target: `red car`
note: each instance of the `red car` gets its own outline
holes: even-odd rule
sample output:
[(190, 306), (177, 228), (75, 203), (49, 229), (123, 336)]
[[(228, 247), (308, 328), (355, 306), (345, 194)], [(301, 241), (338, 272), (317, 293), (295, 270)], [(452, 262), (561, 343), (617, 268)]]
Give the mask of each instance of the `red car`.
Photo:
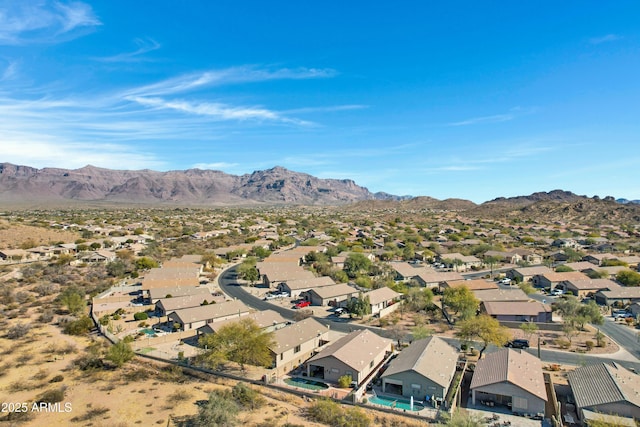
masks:
[(301, 301), (295, 304), (295, 308), (299, 309), (302, 308), (312, 305), (310, 301)]

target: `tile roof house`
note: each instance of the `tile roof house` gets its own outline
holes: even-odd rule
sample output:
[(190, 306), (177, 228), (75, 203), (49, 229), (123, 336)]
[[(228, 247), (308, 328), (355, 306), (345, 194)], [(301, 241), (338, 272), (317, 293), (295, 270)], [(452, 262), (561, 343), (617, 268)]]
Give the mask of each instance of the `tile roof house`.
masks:
[(495, 289), (472, 291), (476, 298), (482, 302), (489, 301), (529, 301), (529, 298), (525, 292), (518, 288), (514, 289)]
[(241, 300), (234, 300), (216, 304), (205, 305), (178, 310), (171, 312), (168, 316), (168, 321), (179, 324), (181, 330), (194, 330), (206, 324), (225, 320), (233, 318), (238, 318), (249, 314), (250, 310)]
[(596, 292), (595, 299), (598, 304), (611, 305), (617, 302), (624, 304), (636, 302), (640, 302), (640, 287), (626, 287), (620, 286), (620, 287), (608, 290), (603, 290)]
[(506, 276), (510, 278), (521, 282), (532, 281), (534, 285), (537, 285), (535, 278), (536, 276), (544, 274), (553, 272), (554, 271), (545, 266), (535, 266), (531, 267), (527, 267), (517, 268), (507, 271)]
[(430, 273), (421, 272), (415, 279), (423, 286), (430, 288), (434, 288), (438, 287), (443, 283), (448, 281), (459, 280), (464, 280), (463, 276), (457, 272), (428, 272)]
[(479, 401), (489, 401), (510, 406), (513, 413), (532, 414), (544, 414), (547, 397), (541, 363), (539, 359), (527, 352), (504, 348), (488, 354), (477, 362), (470, 387), (472, 394), (472, 401), (474, 405)]
[(379, 315), (382, 317), (393, 310), (384, 310), (392, 306), (402, 295), (386, 286), (368, 292), (364, 295), (369, 298), (369, 302), (371, 307), (371, 315)]
[(408, 397), (412, 396), (420, 400), (434, 399), (439, 400), (443, 399), (446, 395), (456, 370), (459, 351), (440, 338), (434, 336), (415, 341), (408, 347), (401, 351), (397, 357), (393, 359), (381, 377), (382, 381), (382, 390), (386, 393), (396, 394)]
[(322, 348), (329, 342), (329, 331), (328, 327), (323, 325), (311, 317), (283, 328), (279, 329), (274, 332), (274, 342), (270, 349), (272, 356), (272, 367), (276, 369), (276, 375), (282, 375), (289, 372), (303, 364), (310, 357)]
[(471, 290), (481, 290), (498, 289), (498, 285), (494, 281), (490, 281), (483, 279), (473, 279), (471, 280), (455, 280), (447, 281), (443, 282), (440, 286), (440, 290), (443, 291), (447, 288), (455, 288), (464, 286)]
[[(267, 332), (271, 332), (284, 327), (291, 322), (284, 318), (277, 312), (273, 310), (265, 310), (261, 311), (250, 312), (247, 316), (243, 316), (242, 319), (252, 319), (258, 326), (260, 328)], [(215, 333), (222, 327), (238, 321), (239, 319), (234, 317), (234, 318), (207, 324), (197, 329), (198, 335)]]
[(390, 339), (383, 338), (367, 329), (352, 332), (329, 345), (317, 354), (307, 361), (307, 376), (321, 378), (329, 382), (337, 382), (341, 376), (349, 375), (358, 385), (369, 376), (386, 358), (392, 350), (392, 343)]
[(577, 296), (581, 298), (589, 296), (601, 290), (612, 290), (621, 286), (609, 279), (584, 279), (582, 280), (569, 280), (562, 283), (561, 287)]
[(552, 323), (552, 311), (551, 306), (534, 301), (486, 301), (481, 303), (480, 308), (481, 311), (500, 321), (526, 322), (545, 323)]
[(600, 363), (595, 365), (580, 367), (567, 374), (568, 379), (575, 401), (578, 416), (583, 419), (585, 409), (606, 414), (612, 414), (631, 418), (640, 419), (640, 376), (629, 371), (621, 365), (615, 364)]
[(553, 289), (562, 283), (566, 281), (575, 280), (585, 280), (590, 278), (583, 273), (575, 271), (571, 271), (569, 272), (551, 272), (536, 276), (537, 281), (536, 286)]
[(169, 298), (163, 298), (157, 301), (155, 307), (156, 313), (160, 316), (165, 316), (169, 313), (178, 310), (194, 307), (198, 307), (202, 305), (206, 305), (213, 300), (211, 293), (199, 293), (197, 294), (173, 297)]
[(312, 305), (323, 306), (332, 306), (337, 307), (343, 305), (353, 297), (357, 297), (360, 293), (357, 289), (346, 284), (342, 283), (343, 284), (338, 284), (311, 289), (303, 294), (306, 300), (310, 301)]
[(149, 289), (144, 296), (147, 297), (152, 304), (157, 303), (160, 299), (169, 297), (180, 297), (190, 295), (206, 295), (211, 296), (211, 293), (209, 289), (205, 287), (185, 286), (172, 286), (170, 287), (162, 287)]
[(284, 281), (278, 284), (277, 289), (280, 291), (289, 293), (290, 297), (295, 298), (299, 297), (302, 293), (312, 289), (336, 284), (332, 278), (328, 276), (322, 276), (320, 277), (314, 277), (306, 279), (293, 279)]

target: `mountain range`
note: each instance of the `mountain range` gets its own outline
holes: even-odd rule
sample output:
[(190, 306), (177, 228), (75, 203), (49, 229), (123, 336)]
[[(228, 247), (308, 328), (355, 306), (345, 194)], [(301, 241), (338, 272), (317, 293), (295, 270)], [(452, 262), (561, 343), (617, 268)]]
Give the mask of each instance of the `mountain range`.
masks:
[(161, 172), (149, 170), (112, 170), (88, 165), (80, 169), (36, 168), (0, 162), (0, 203), (7, 205), (25, 205), (34, 206), (88, 204), (100, 203), (137, 205), (226, 206), (279, 205), (344, 205), (356, 203), (361, 207), (383, 207), (391, 203), (398, 203), (408, 209), (423, 208), (444, 210), (506, 212), (516, 210), (524, 211), (528, 206), (556, 202), (572, 203), (579, 205), (593, 201), (622, 206), (636, 205), (637, 201), (615, 200), (611, 197), (591, 198), (560, 190), (534, 193), (528, 196), (495, 199), (479, 205), (467, 200), (457, 199), (440, 200), (429, 197), (398, 196), (380, 192), (373, 193), (349, 179), (323, 179), (277, 166), (270, 169), (237, 176), (220, 171), (195, 169)]
[(404, 198), (384, 193), (373, 193), (349, 179), (320, 179), (307, 174), (291, 171), (279, 166), (266, 170), (238, 176), (219, 171), (194, 169), (163, 172), (148, 170), (114, 170), (88, 166), (75, 170), (54, 168), (37, 169), (32, 167), (1, 163), (0, 168), (0, 203), (45, 204), (65, 202), (101, 202), (149, 205), (154, 204), (207, 206), (272, 204), (273, 205), (335, 205), (346, 204), (361, 200), (400, 200)]

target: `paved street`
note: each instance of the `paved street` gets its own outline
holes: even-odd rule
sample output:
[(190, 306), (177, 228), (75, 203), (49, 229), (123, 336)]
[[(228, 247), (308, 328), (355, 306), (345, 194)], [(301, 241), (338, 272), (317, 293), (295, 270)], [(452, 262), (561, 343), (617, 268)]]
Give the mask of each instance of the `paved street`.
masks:
[[(617, 358), (610, 355), (598, 356), (567, 352), (546, 350), (541, 350), (540, 354), (542, 362), (581, 366), (605, 362), (616, 362), (628, 368), (632, 368), (640, 373), (640, 342), (632, 329), (614, 324), (609, 317), (601, 328), (604, 333), (608, 335), (622, 347), (628, 350), (638, 360), (632, 361), (621, 358)], [(219, 283), (221, 290), (230, 296), (241, 300), (249, 306), (261, 310), (271, 309), (278, 312), (287, 319), (293, 319), (296, 310), (283, 307), (277, 304), (272, 304), (246, 292), (243, 287), (235, 284), (235, 278), (234, 267), (220, 274)], [(317, 320), (323, 324), (328, 325), (332, 330), (346, 333), (359, 329), (371, 329), (383, 337), (394, 339), (391, 331), (369, 326), (354, 324), (345, 319), (341, 320), (315, 316)], [(452, 338), (443, 338), (458, 349), (460, 346), (459, 340)], [(537, 356), (537, 350), (534, 346), (526, 351)], [(490, 346), (485, 352), (497, 351), (497, 347)]]

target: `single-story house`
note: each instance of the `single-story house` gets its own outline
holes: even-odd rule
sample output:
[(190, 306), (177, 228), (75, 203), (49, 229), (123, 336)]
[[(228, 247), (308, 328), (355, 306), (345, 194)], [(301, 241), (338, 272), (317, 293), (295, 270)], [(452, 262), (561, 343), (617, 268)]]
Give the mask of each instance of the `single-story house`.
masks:
[(640, 303), (636, 302), (631, 304), (627, 307), (627, 309), (633, 316), (637, 318), (640, 314)]
[(187, 286), (173, 286), (169, 287), (153, 288), (143, 292), (143, 296), (152, 304), (156, 303), (161, 299), (165, 298), (180, 297), (191, 295), (206, 295), (211, 296), (211, 293), (209, 289), (205, 287)]
[(446, 281), (440, 284), (440, 291), (444, 291), (444, 289), (449, 288), (466, 287), (470, 290), (481, 290), (498, 289), (498, 285), (494, 281), (490, 281), (483, 279), (474, 279), (470, 280), (458, 280)]
[(528, 302), (529, 298), (525, 292), (518, 288), (511, 289), (495, 289), (472, 291), (476, 298), (482, 302), (487, 301), (523, 301)]
[(401, 294), (385, 286), (368, 292), (364, 295), (369, 298), (369, 302), (371, 307), (371, 315), (380, 315), (380, 318), (394, 310), (384, 310), (392, 306), (400, 299)]
[(348, 375), (358, 384), (365, 380), (386, 358), (392, 352), (392, 340), (381, 337), (368, 329), (354, 331), (330, 344), (306, 362), (308, 376), (324, 379), (329, 382), (337, 382), (340, 377)]
[(239, 300), (234, 300), (217, 304), (213, 304), (183, 309), (172, 312), (168, 315), (168, 321), (179, 325), (179, 330), (194, 330), (207, 324), (248, 315), (251, 309)]
[[(259, 328), (260, 328), (266, 332), (272, 332), (288, 325), (291, 322), (284, 318), (277, 312), (273, 310), (264, 310), (262, 311), (257, 311), (249, 313), (247, 316), (243, 316), (242, 319), (250, 319), (256, 322)], [(198, 335), (215, 333), (222, 327), (238, 321), (239, 319), (234, 317), (234, 318), (217, 322), (207, 324), (198, 328), (197, 331)]]
[(545, 413), (545, 406), (548, 399), (540, 360), (529, 353), (508, 348), (504, 348), (488, 354), (477, 362), (470, 386), (473, 405), (481, 401), (489, 401), (509, 406), (514, 413), (531, 414), (536, 415)]
[(193, 266), (189, 266), (153, 268), (146, 272), (141, 280), (142, 284), (142, 290), (148, 290), (153, 288), (157, 288), (173, 286), (198, 286), (201, 266), (191, 265)]
[(459, 253), (445, 253), (438, 256), (440, 262), (444, 263), (448, 268), (452, 268), (457, 271), (467, 271), (473, 267), (479, 267), (482, 265), (482, 261), (476, 257), (472, 255), (463, 255)]
[(172, 297), (168, 298), (162, 298), (155, 303), (155, 312), (160, 316), (164, 316), (174, 311), (206, 305), (214, 300), (210, 293), (197, 293), (199, 294)]
[(533, 265), (541, 264), (543, 261), (542, 255), (536, 253), (530, 250), (526, 249), (518, 248), (514, 248), (511, 252), (520, 256), (522, 261), (526, 262)]
[(610, 290), (604, 290), (598, 291), (595, 295), (595, 299), (598, 304), (608, 305), (612, 305), (616, 303), (625, 304), (629, 304), (635, 302), (640, 302), (640, 287), (625, 287), (621, 286)]
[(583, 257), (583, 261), (588, 261), (597, 266), (601, 266), (604, 261), (607, 260), (611, 260), (619, 258), (616, 255), (608, 253), (603, 253), (605, 254), (589, 254)]
[(585, 280), (590, 278), (583, 273), (576, 271), (571, 271), (569, 272), (551, 272), (536, 276), (536, 286), (544, 288), (554, 289), (560, 284), (565, 281), (578, 280)]
[(591, 264), (591, 268), (586, 269), (581, 272), (588, 275), (595, 272), (599, 273), (606, 272), (611, 279), (615, 278), (617, 274), (621, 271), (626, 271), (631, 270), (627, 267), (623, 266), (603, 266), (597, 267)]
[(485, 260), (490, 257), (499, 259), (501, 263), (516, 264), (523, 259), (519, 254), (513, 252), (489, 250), (485, 252), (483, 256)]
[(507, 271), (506, 274), (507, 277), (519, 282), (523, 282), (532, 281), (534, 286), (538, 286), (535, 280), (536, 276), (537, 276), (553, 272), (554, 271), (545, 266), (535, 266), (531, 267), (527, 267), (515, 268)]
[(587, 261), (576, 261), (578, 262), (573, 262), (562, 264), (570, 268), (575, 271), (579, 271), (587, 273), (588, 271), (593, 269), (594, 268), (594, 264)]
[(348, 300), (359, 295), (359, 291), (355, 288), (343, 283), (341, 284), (337, 284), (311, 289), (303, 294), (305, 299), (311, 302), (312, 305), (323, 306), (332, 306), (336, 307), (345, 305)]
[(456, 370), (458, 355), (458, 351), (439, 337), (433, 336), (415, 341), (408, 347), (401, 351), (397, 357), (393, 359), (381, 377), (383, 392), (408, 397), (412, 396), (418, 400), (444, 400)]
[(422, 272), (415, 278), (421, 286), (431, 288), (435, 288), (439, 287), (443, 283), (449, 281), (460, 280), (464, 280), (464, 277), (460, 273), (456, 272), (432, 272), (426, 273)]
[(323, 325), (313, 318), (308, 318), (283, 328), (279, 329), (274, 332), (274, 341), (270, 349), (272, 356), (272, 368), (276, 369), (276, 375), (283, 375), (302, 365), (306, 360), (326, 345), (329, 341), (329, 331), (328, 327)]
[(594, 365), (579, 367), (567, 374), (569, 385), (575, 399), (576, 410), (580, 419), (584, 419), (584, 411), (588, 410), (605, 414), (610, 414), (630, 418), (640, 419), (640, 376), (615, 363), (611, 365), (607, 363), (599, 363)]
[(299, 265), (299, 262), (277, 262), (273, 261), (268, 261), (258, 262), (256, 266), (262, 278), (263, 285), (268, 287), (275, 286), (279, 283), (289, 280), (313, 279), (316, 276), (310, 271), (305, 269)]
[(103, 250), (98, 251), (90, 252), (80, 258), (82, 262), (94, 264), (101, 263), (108, 263), (113, 261), (117, 258), (115, 252)]
[(415, 267), (407, 262), (391, 262), (389, 265), (391, 266), (395, 273), (394, 281), (409, 281), (416, 278), (421, 274), (429, 273), (433, 273), (434, 271), (431, 267), (423, 266)]
[(601, 290), (610, 290), (621, 286), (609, 279), (584, 279), (582, 280), (570, 280), (563, 282), (560, 286), (565, 290), (572, 293), (579, 298), (583, 298), (591, 295)]
[(297, 298), (303, 293), (315, 288), (326, 286), (335, 285), (335, 281), (330, 276), (322, 276), (320, 277), (316, 277), (305, 279), (301, 279), (287, 280), (280, 283), (277, 286), (278, 291), (289, 293), (290, 297)]
[(547, 323), (552, 322), (552, 310), (550, 306), (536, 301), (483, 301), (480, 306), (481, 311), (500, 321), (524, 322)]

